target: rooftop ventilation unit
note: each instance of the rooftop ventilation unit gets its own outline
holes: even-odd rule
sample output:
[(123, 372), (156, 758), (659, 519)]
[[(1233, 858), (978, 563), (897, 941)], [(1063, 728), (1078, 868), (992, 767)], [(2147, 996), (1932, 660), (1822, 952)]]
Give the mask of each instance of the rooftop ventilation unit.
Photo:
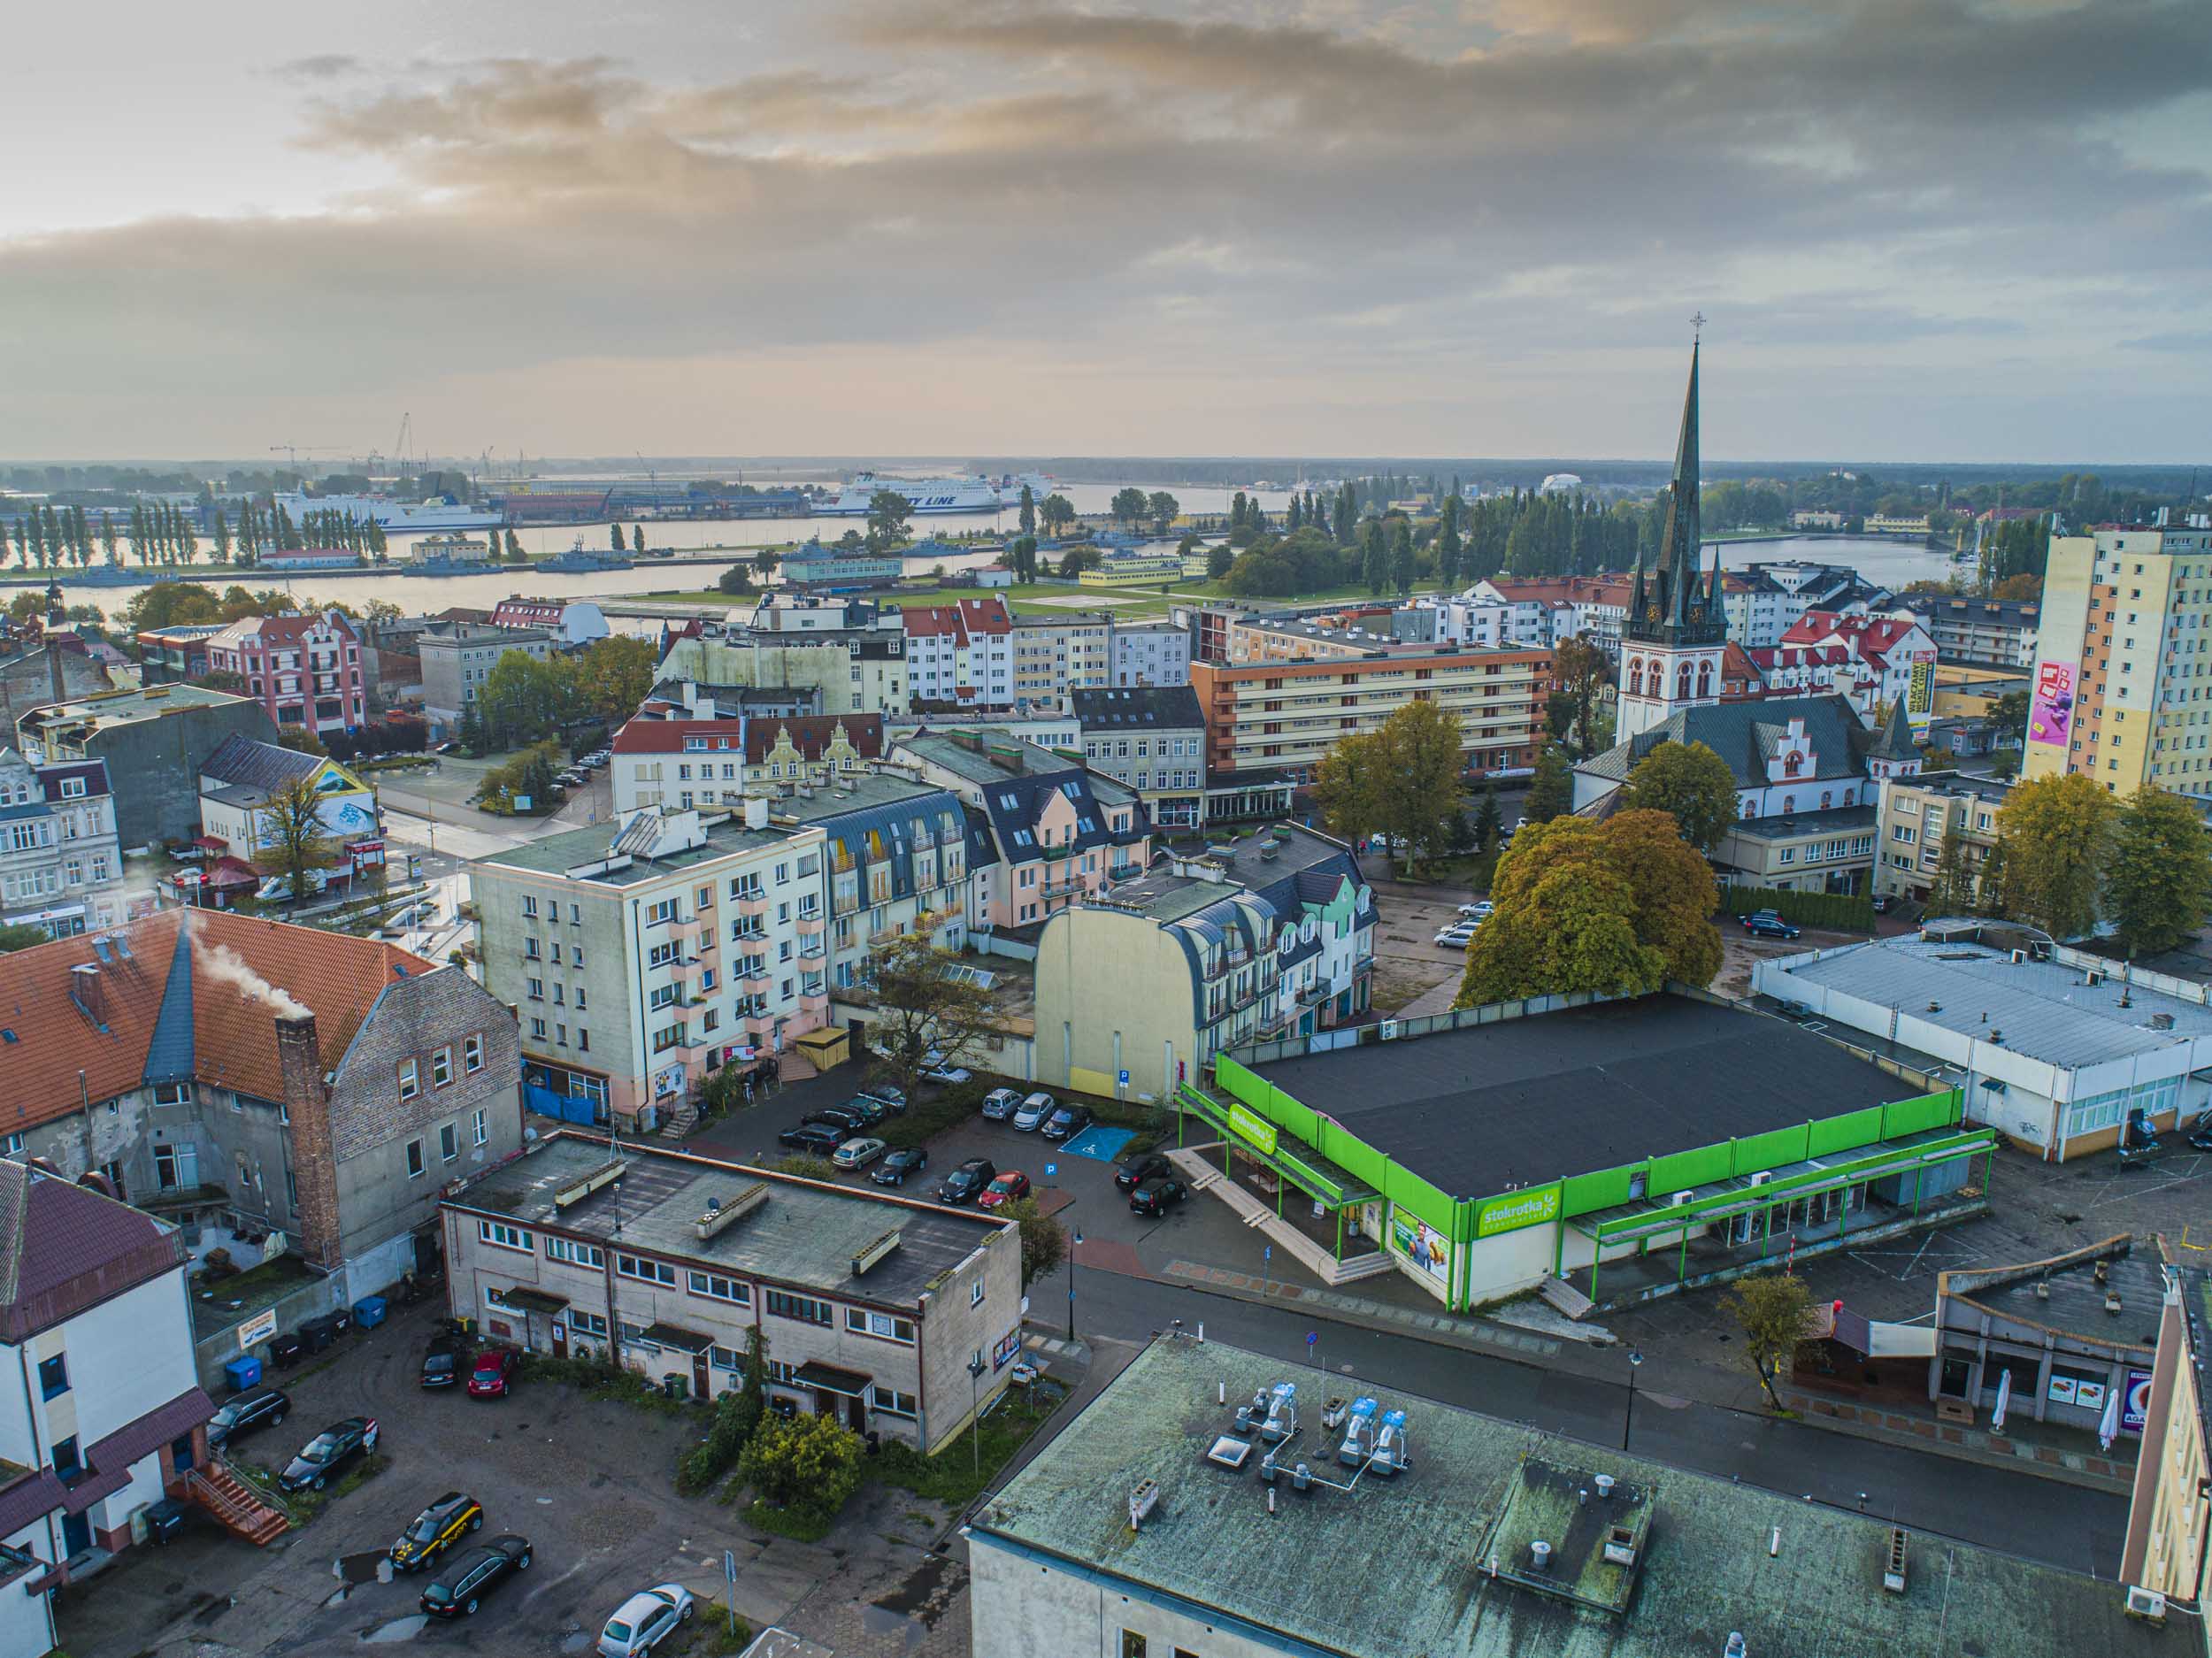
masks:
[(1394, 1409), (1383, 1414), (1371, 1466), (1378, 1475), (1391, 1476), (1409, 1467), (1409, 1448), (1405, 1414), (1402, 1409)]
[(710, 1238), (761, 1206), (768, 1199), (769, 1188), (767, 1182), (755, 1181), (726, 1201), (718, 1197), (709, 1198), (706, 1210), (694, 1221), (695, 1237), (703, 1240)]
[(1156, 1480), (1148, 1478), (1141, 1481), (1130, 1493), (1128, 1502), (1130, 1525), (1133, 1532), (1140, 1529), (1142, 1520), (1152, 1513), (1156, 1507), (1160, 1497), (1160, 1487)]
[(2162, 1625), (2166, 1620), (2167, 1602), (2164, 1593), (2139, 1586), (2131, 1586), (2127, 1591), (2124, 1608), (2127, 1616)]
[(1257, 1425), (1262, 1437), (1272, 1444), (1279, 1444), (1296, 1434), (1298, 1424), (1294, 1384), (1286, 1381), (1277, 1384), (1270, 1392), (1263, 1418)]
[(1552, 1547), (1547, 1540), (1536, 1539), (1530, 1544), (1530, 1557), (1532, 1569), (1538, 1573), (1548, 1573), (1550, 1559), (1553, 1551)]
[(1379, 1404), (1373, 1397), (1362, 1395), (1354, 1401), (1347, 1418), (1344, 1436), (1338, 1451), (1338, 1461), (1343, 1465), (1356, 1467), (1363, 1466), (1374, 1454)]
[(1637, 1533), (1634, 1528), (1627, 1525), (1613, 1525), (1609, 1528), (1602, 1552), (1604, 1560), (1609, 1563), (1624, 1568), (1633, 1568), (1638, 1558)]
[(1249, 1456), (1253, 1448), (1249, 1441), (1229, 1434), (1217, 1436), (1206, 1454), (1206, 1460), (1233, 1470), (1240, 1470)]
[(895, 1227), (881, 1235), (854, 1254), (850, 1262), (853, 1277), (859, 1277), (887, 1257), (901, 1246), (902, 1232)]
[(603, 1164), (556, 1192), (553, 1198), (557, 1210), (565, 1209), (582, 1201), (604, 1186), (622, 1178), (626, 1170), (626, 1162), (618, 1159)]

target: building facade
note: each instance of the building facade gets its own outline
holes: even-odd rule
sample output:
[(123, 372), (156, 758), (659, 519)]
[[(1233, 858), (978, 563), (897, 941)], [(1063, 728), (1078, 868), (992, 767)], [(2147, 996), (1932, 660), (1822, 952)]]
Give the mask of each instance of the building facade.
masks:
[(883, 718), (875, 713), (837, 716), (697, 719), (640, 717), (626, 723), (614, 738), (611, 772), (616, 810), (623, 814), (643, 807), (671, 811), (736, 806), (749, 795), (773, 797), (793, 794), (802, 787), (824, 788), (864, 771), (883, 753)]
[(657, 671), (658, 681), (694, 687), (696, 711), (736, 714), (758, 695), (782, 695), (791, 703), (788, 711), (810, 714), (905, 713), (912, 699), (907, 637), (895, 608), (879, 611), (864, 602), (812, 599), (779, 594), (759, 604), (749, 624), (676, 636), (670, 641)]
[(1071, 709), (1080, 728), (1079, 744), (1087, 768), (1114, 779), (1136, 794), (1156, 827), (1165, 830), (1194, 830), (1204, 825), (1208, 799), (1204, 718), (1195, 693), (1186, 684), (1167, 687), (1078, 690), (1071, 695)]
[(119, 925), (123, 918), (124, 895), (121, 849), (105, 761), (82, 760), (35, 767), (12, 748), (0, 747), (0, 925), (37, 927), (58, 938)]
[(967, 823), (957, 796), (945, 787), (887, 771), (863, 776), (830, 791), (777, 802), (769, 821), (780, 826), (818, 831), (822, 836), (822, 902), (831, 918), (825, 948), (830, 984), (835, 992), (863, 991), (872, 979), (874, 954), (902, 936), (919, 933), (955, 950), (966, 940), (971, 864)]
[(1824, 691), (1848, 697), (1864, 722), (1873, 724), (1901, 702), (1915, 728), (1924, 728), (1933, 711), (1938, 643), (1914, 615), (1871, 616), (1809, 610), (1791, 626), (1774, 647), (1749, 649), (1746, 654), (1757, 668), (1763, 695), (1801, 695)]
[(1640, 554), (1636, 566), (1628, 615), (1624, 624), (1616, 733), (1628, 741), (1663, 724), (1678, 712), (1716, 702), (1719, 696), (1729, 628), (1722, 603), (1721, 577), (1717, 549), (1709, 579), (1701, 578), (1697, 563), (1701, 541), (1698, 349), (1694, 348), (1674, 472), (1667, 491), (1666, 516), (1655, 579), (1647, 587)]
[(500, 658), (512, 650), (539, 662), (549, 657), (554, 648), (552, 633), (541, 627), (454, 622), (425, 630), (418, 639), (416, 649), (421, 666), (424, 712), (434, 729), (442, 734), (458, 727), (467, 708), (480, 704), (486, 682)]
[(1015, 702), (1014, 621), (1002, 599), (995, 595), (959, 601), (945, 605), (902, 609), (912, 696), (917, 708), (996, 709), (1011, 707)]
[(2212, 1550), (2212, 1528), (2206, 1524), (2205, 1498), (2212, 1469), (2212, 1272), (2187, 1263), (2190, 1257), (2163, 1236), (2159, 1240), (2164, 1270), (2153, 1369), (2140, 1386), (2131, 1375), (2124, 1414), (2140, 1416), (2142, 1437), (2121, 1565), (2122, 1581), (2202, 1607), (2208, 1586), (2208, 1553)]
[(1961, 909), (1976, 894), (1980, 872), (1997, 843), (1996, 818), (2013, 785), (2002, 779), (1952, 771), (1896, 776), (1883, 779), (1878, 786), (1875, 892), (1924, 902), (1932, 896), (1947, 837), (1957, 835), (1967, 891), (1960, 895)]
[(749, 1342), (757, 1332), (764, 1347), (766, 1391), (772, 1401), (935, 1453), (999, 1398), (1021, 1353), (1022, 1288), (1018, 1228), (989, 1216), (699, 1156), (610, 1143), (562, 1131), (540, 1140), (523, 1158), (470, 1182), (444, 1205), (452, 1312), (479, 1319), (491, 1337), (534, 1352), (614, 1360), (703, 1399), (741, 1386)]
[(628, 1132), (653, 1127), (684, 1104), (698, 1083), (727, 1063), (749, 1063), (826, 1021), (824, 837), (807, 827), (768, 827), (766, 802), (752, 801), (743, 816), (640, 810), (611, 825), (554, 834), (476, 860), (470, 865), (486, 982), (494, 995), (519, 1009), (524, 1095), (534, 1110), (588, 1123), (611, 1121)]
[(1014, 698), (1017, 705), (1064, 704), (1071, 692), (1113, 684), (1115, 624), (1111, 612), (1068, 612), (1060, 615), (1016, 617), (1012, 634)]
[(1941, 660), (2022, 668), (2033, 666), (2041, 607), (2039, 601), (1994, 600), (1963, 595), (1916, 594), (1901, 599), (1901, 606), (1918, 617), (1932, 636)]
[(1191, 651), (1190, 630), (1171, 620), (1145, 621), (1117, 620), (1112, 630), (1110, 683), (1116, 687), (1170, 688), (1187, 686)]
[(18, 748), (44, 764), (105, 761), (109, 777), (129, 779), (129, 787), (113, 798), (117, 833), (124, 849), (188, 842), (200, 833), (199, 764), (232, 734), (274, 743), (280, 733), (275, 722), (259, 702), (196, 685), (172, 684), (111, 693), (30, 710), (17, 721)]
[(517, 595), (499, 602), (492, 610), (491, 626), (515, 630), (544, 630), (558, 646), (572, 648), (582, 646), (609, 636), (611, 631), (603, 609), (590, 600), (535, 599)]
[(296, 725), (316, 733), (352, 729), (365, 722), (365, 690), (361, 640), (348, 618), (334, 611), (247, 618), (229, 625), (206, 642), (210, 669), (236, 675), (246, 680), (247, 693), (280, 725)]
[(279, 843), (272, 801), (278, 793), (298, 781), (315, 795), (317, 816), (330, 852), (342, 851), (349, 843), (378, 836), (382, 830), (374, 793), (353, 771), (328, 758), (233, 735), (203, 763), (201, 774), (202, 825), (205, 838), (221, 841), (227, 855), (252, 864)]

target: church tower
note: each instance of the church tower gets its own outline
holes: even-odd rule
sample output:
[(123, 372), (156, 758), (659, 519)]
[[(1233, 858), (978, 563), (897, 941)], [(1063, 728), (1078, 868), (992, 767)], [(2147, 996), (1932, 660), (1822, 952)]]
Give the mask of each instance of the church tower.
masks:
[(1616, 741), (1626, 741), (1661, 724), (1682, 709), (1719, 702), (1726, 629), (1717, 548), (1709, 580), (1698, 570), (1701, 534), (1699, 435), (1699, 346), (1694, 344), (1674, 473), (1667, 490), (1666, 519), (1655, 577), (1648, 583), (1640, 553), (1635, 573), (1633, 596), (1623, 626)]

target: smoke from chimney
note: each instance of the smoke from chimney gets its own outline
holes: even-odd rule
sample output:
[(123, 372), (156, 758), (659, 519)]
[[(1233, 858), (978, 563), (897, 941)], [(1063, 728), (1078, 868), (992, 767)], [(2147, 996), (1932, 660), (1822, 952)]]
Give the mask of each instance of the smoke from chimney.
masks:
[(219, 981), (232, 985), (243, 995), (269, 1008), (275, 1016), (285, 1018), (312, 1018), (312, 1010), (282, 988), (276, 986), (250, 967), (234, 950), (226, 945), (209, 945), (196, 940), (193, 947), (203, 971)]

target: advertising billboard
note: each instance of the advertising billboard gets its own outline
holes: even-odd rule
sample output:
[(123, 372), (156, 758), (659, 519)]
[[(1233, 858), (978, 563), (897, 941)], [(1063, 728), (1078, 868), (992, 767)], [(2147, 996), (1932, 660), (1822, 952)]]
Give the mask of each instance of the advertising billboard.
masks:
[(1443, 1236), (1405, 1209), (1394, 1209), (1393, 1227), (1397, 1251), (1432, 1276), (1441, 1278), (1447, 1275), (1449, 1258), (1449, 1243)]
[(2045, 660), (2038, 663), (2032, 702), (2027, 741), (2066, 748), (2069, 743), (2075, 702), (2077, 665), (2074, 662)]
[(1907, 704), (1909, 721), (1916, 725), (1924, 724), (1932, 713), (1936, 651), (1927, 650), (1915, 653), (1910, 671)]

